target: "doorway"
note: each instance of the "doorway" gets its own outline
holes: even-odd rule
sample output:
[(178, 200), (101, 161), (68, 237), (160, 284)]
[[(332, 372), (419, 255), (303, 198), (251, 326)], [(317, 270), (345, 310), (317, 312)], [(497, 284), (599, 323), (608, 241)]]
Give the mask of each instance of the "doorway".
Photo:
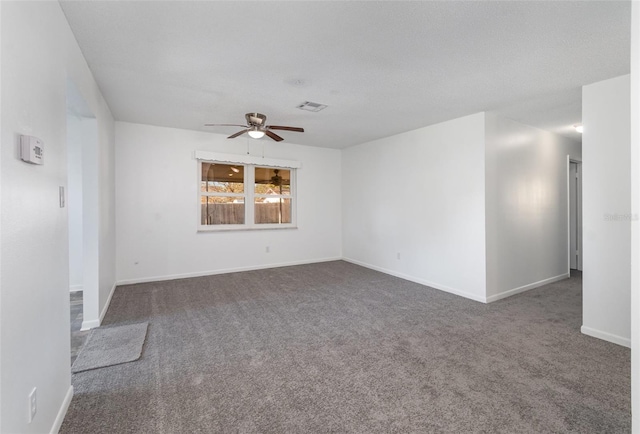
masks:
[(70, 311), (71, 359), (72, 363), (84, 344), (89, 329), (99, 325), (98, 311), (99, 271), (97, 266), (99, 226), (97, 210), (97, 174), (98, 170), (97, 149), (98, 132), (96, 119), (74, 83), (67, 80), (67, 180), (68, 232)]
[(582, 164), (580, 161), (569, 159), (568, 175), (569, 227), (569, 271), (575, 270), (581, 272), (582, 270), (582, 260), (583, 256), (582, 251)]

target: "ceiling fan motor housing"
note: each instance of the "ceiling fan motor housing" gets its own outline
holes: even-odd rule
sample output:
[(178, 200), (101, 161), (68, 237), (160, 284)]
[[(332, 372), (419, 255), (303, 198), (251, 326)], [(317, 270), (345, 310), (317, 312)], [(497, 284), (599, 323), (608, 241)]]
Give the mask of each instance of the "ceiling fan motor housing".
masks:
[(246, 113), (245, 117), (249, 126), (253, 126), (264, 127), (266, 120), (266, 116), (260, 113)]

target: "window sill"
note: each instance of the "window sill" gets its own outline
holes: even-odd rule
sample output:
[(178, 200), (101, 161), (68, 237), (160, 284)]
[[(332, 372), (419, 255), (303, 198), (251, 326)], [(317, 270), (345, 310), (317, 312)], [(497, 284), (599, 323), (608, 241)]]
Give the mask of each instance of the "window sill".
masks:
[(200, 233), (223, 232), (238, 231), (254, 231), (275, 230), (298, 229), (297, 225), (292, 224), (290, 225), (284, 225), (278, 224), (276, 225), (259, 225), (247, 227), (248, 226), (230, 225), (220, 225), (220, 227), (214, 227), (202, 226), (198, 227), (197, 232)]

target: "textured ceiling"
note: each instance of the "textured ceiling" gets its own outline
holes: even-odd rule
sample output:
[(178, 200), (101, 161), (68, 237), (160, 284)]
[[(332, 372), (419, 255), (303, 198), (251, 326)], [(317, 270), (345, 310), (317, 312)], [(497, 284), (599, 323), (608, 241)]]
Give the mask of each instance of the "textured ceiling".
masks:
[[(570, 126), (581, 121), (581, 85), (629, 73), (630, 2), (626, 1), (394, 2), (241, 2), (61, 1), (62, 8), (116, 120), (230, 134), (238, 128), (202, 126), (206, 123), (244, 123), (244, 113), (255, 111), (268, 115), (268, 124), (305, 127), (306, 133), (281, 132), (286, 141), (298, 144), (342, 148), (481, 111), (494, 111), (503, 116), (580, 140)], [(298, 110), (296, 106), (306, 100), (329, 105), (318, 113)]]

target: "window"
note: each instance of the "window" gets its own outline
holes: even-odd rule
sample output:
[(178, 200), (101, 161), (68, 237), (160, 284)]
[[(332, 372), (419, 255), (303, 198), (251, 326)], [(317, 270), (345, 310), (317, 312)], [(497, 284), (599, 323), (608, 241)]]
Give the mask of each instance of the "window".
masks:
[(255, 188), (254, 201), (255, 207), (254, 220), (255, 224), (284, 224), (291, 223), (291, 170), (287, 169), (270, 168), (262, 167), (255, 167)]
[(199, 168), (199, 197), (200, 215), (199, 230), (260, 229), (295, 227), (295, 168), (224, 162), (199, 160), (198, 164)]
[(245, 186), (244, 179), (245, 167), (207, 162), (202, 161), (200, 183), (201, 225), (237, 225), (245, 223)]

